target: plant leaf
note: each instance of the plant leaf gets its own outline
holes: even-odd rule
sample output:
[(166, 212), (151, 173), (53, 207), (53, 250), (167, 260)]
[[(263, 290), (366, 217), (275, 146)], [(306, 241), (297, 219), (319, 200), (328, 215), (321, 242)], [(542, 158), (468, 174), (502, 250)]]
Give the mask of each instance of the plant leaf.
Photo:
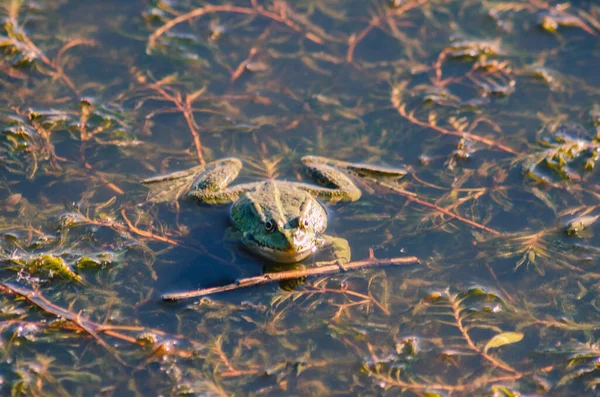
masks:
[(483, 352), (487, 352), (490, 348), (496, 348), (501, 346), (518, 342), (522, 340), (524, 336), (524, 334), (520, 332), (504, 332), (494, 336), (486, 345)]

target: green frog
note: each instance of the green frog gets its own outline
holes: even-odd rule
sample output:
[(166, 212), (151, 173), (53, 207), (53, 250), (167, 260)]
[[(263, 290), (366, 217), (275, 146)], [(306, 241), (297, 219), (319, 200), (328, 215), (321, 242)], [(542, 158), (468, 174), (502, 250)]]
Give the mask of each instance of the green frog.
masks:
[(334, 254), (334, 260), (317, 264), (336, 263), (343, 269), (343, 264), (350, 261), (350, 247), (345, 239), (324, 235), (327, 225), (327, 211), (321, 201), (331, 204), (338, 202), (352, 202), (361, 198), (361, 191), (350, 178), (349, 174), (367, 176), (382, 176), (398, 179), (406, 174), (405, 169), (394, 169), (364, 164), (356, 164), (315, 156), (304, 156), (301, 160), (310, 177), (320, 185), (282, 180), (271, 180), (231, 185), (242, 169), (242, 162), (236, 158), (221, 159), (183, 171), (143, 180), (150, 188), (147, 201), (156, 202), (169, 201), (183, 196), (207, 204), (231, 204), (230, 217), (234, 237), (252, 252), (278, 263), (295, 263), (303, 260), (322, 247), (330, 246)]

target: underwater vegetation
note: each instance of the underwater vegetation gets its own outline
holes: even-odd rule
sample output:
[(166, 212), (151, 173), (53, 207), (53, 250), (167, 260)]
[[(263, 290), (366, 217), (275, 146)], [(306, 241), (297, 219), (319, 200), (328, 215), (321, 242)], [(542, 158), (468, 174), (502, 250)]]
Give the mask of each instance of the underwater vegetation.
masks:
[[(348, 0), (146, 0), (140, 1), (0, 0), (0, 394), (14, 396), (228, 396), (232, 395), (485, 396), (496, 397), (597, 395), (600, 381), (600, 245), (597, 237), (600, 213), (600, 73), (600, 6), (596, 1)], [(351, 171), (362, 196), (358, 201), (327, 206), (327, 232), (352, 248), (352, 261), (345, 267), (316, 265), (333, 254), (325, 248), (299, 264), (277, 265), (250, 254), (227, 234), (229, 206), (204, 206), (184, 199), (161, 203), (149, 201), (145, 179), (211, 163), (226, 156), (240, 158), (244, 164), (237, 184), (274, 179), (309, 183), (300, 159), (307, 155), (404, 170), (393, 179), (358, 166)]]

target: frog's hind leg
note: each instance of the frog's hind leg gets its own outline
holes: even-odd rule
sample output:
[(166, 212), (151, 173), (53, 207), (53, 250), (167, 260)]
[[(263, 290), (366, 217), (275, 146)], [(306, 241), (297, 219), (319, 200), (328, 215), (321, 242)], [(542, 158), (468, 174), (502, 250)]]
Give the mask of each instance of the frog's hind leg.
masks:
[(230, 203), (236, 200), (241, 193), (251, 189), (252, 184), (241, 184), (230, 188), (228, 187), (237, 177), (242, 167), (242, 163), (239, 159), (233, 158), (227, 158), (214, 163), (209, 164), (204, 171), (197, 175), (192, 182), (187, 196), (208, 204), (223, 204)]
[(323, 187), (306, 184), (299, 184), (299, 187), (323, 199), (334, 202), (341, 201), (357, 201), (361, 196), (361, 191), (345, 173), (336, 167), (343, 168), (345, 163), (321, 157), (313, 156), (303, 156), (302, 161), (309, 176)]
[(226, 158), (203, 165), (196, 166), (186, 170), (180, 171), (165, 175), (149, 178), (141, 181), (150, 188), (146, 201), (155, 203), (162, 202), (174, 201), (185, 195), (190, 195), (190, 192), (203, 191), (208, 192), (224, 189), (234, 180), (242, 166), (241, 160), (233, 158)]
[(305, 189), (322, 198), (332, 201), (355, 201), (359, 199), (361, 195), (360, 191), (353, 182), (342, 170), (351, 175), (372, 180), (379, 183), (386, 181), (390, 182), (395, 181), (405, 176), (409, 171), (405, 168), (395, 168), (359, 163), (352, 163), (316, 156), (304, 156), (302, 160), (310, 176), (321, 185), (329, 185), (335, 188), (323, 188)]
[(170, 174), (157, 176), (143, 180), (142, 183), (149, 188), (146, 201), (151, 203), (172, 202), (178, 199), (189, 190), (192, 182), (198, 174), (202, 173), (205, 169), (205, 165), (199, 165), (187, 170), (179, 171)]

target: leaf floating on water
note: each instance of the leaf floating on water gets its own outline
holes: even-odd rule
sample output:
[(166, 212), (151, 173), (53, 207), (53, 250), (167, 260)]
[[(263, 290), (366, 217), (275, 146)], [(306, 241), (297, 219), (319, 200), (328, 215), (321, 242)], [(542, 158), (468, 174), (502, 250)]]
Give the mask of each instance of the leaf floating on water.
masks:
[(499, 397), (503, 396), (508, 397), (515, 397), (520, 395), (521, 394), (517, 394), (511, 390), (504, 386), (497, 385), (493, 385), (491, 389), (495, 396)]
[(493, 337), (486, 345), (483, 352), (487, 352), (490, 349), (500, 347), (508, 344), (512, 344), (518, 342), (522, 340), (524, 336), (524, 334), (520, 332), (504, 332)]
[(540, 27), (544, 30), (548, 32), (553, 33), (557, 31), (559, 27), (576, 27), (582, 29), (588, 33), (596, 36), (596, 33), (591, 27), (586, 24), (584, 20), (574, 15), (562, 12), (549, 12), (542, 14), (539, 23)]
[(269, 70), (269, 66), (265, 63), (261, 62), (250, 62), (245, 65), (245, 69), (250, 72), (265, 72)]
[(500, 49), (500, 41), (498, 40), (493, 41), (479, 40), (461, 40), (452, 42), (446, 51), (448, 52), (448, 56), (452, 58), (470, 57), (476, 58), (484, 55), (486, 56), (497, 55), (503, 53)]
[(22, 196), (21, 194), (17, 193), (10, 195), (5, 201), (5, 204), (8, 206), (15, 206), (21, 200)]
[(18, 271), (22, 270), (23, 271), (30, 275), (37, 276), (49, 279), (58, 278), (65, 280), (78, 281), (82, 280), (80, 276), (72, 270), (62, 257), (49, 254), (42, 254), (33, 256), (27, 259), (23, 259), (11, 258), (4, 261), (6, 268)]
[(108, 253), (104, 253), (93, 256), (94, 257), (88, 256), (83, 256), (76, 261), (75, 266), (79, 269), (96, 269), (105, 267), (113, 263), (112, 254)]
[(425, 397), (443, 397), (443, 395), (439, 393), (435, 392), (426, 392), (426, 393), (422, 395)]

